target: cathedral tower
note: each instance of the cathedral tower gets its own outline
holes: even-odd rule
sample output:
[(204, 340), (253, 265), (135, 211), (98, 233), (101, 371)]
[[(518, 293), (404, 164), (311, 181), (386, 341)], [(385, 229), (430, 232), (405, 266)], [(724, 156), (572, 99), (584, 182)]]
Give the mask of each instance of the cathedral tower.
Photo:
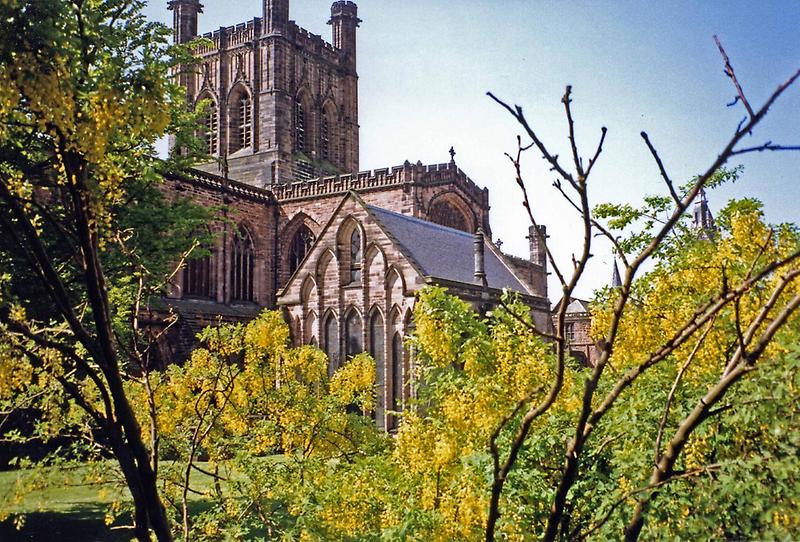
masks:
[[(262, 17), (202, 35), (211, 42), (196, 49), (201, 60), (196, 74), (181, 77), (181, 84), (186, 87), (190, 103), (204, 108), (202, 136), (215, 160), (199, 168), (211, 173), (226, 175), (231, 179), (262, 187), (321, 176), (358, 172), (359, 135), (358, 114), (358, 78), (356, 70), (356, 29), (359, 23), (356, 3), (338, 0), (332, 4), (330, 24), (333, 28), (333, 44), (305, 30), (289, 19), (289, 0), (263, 0)], [(197, 16), (203, 9), (197, 0), (171, 0), (168, 5), (175, 13), (175, 41), (185, 43), (197, 36)]]

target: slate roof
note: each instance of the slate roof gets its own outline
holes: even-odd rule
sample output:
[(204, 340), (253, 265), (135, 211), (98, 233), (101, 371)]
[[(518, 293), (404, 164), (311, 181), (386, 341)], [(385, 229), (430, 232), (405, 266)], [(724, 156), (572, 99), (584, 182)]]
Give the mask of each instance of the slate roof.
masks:
[[(411, 257), (425, 276), (474, 285), (474, 235), (458, 230), (406, 215), (367, 205), (368, 211), (377, 219), (384, 229), (401, 247), (402, 251)], [(529, 289), (524, 286), (485, 241), (485, 269), (489, 287), (497, 289), (507, 288), (530, 295)]]

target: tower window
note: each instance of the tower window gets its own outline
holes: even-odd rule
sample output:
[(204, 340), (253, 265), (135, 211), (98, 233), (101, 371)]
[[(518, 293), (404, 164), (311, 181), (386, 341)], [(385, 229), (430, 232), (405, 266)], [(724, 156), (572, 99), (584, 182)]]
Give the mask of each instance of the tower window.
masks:
[(253, 125), (252, 112), (252, 101), (244, 89), (239, 89), (238, 93), (231, 98), (228, 107), (229, 130), (228, 149), (232, 153), (244, 148), (249, 148), (252, 144), (252, 129)]
[(202, 137), (205, 142), (206, 150), (209, 155), (214, 155), (217, 153), (218, 131), (218, 121), (217, 108), (212, 104), (206, 108), (206, 113), (202, 120)]
[(433, 222), (447, 227), (469, 232), (470, 230), (467, 220), (463, 213), (451, 204), (445, 201), (438, 201), (433, 205), (429, 211), (429, 220)]
[(297, 269), (303, 260), (313, 244), (315, 239), (312, 231), (306, 225), (301, 225), (299, 229), (292, 239), (289, 252), (289, 273), (293, 274)]
[(328, 115), (325, 113), (323, 113), (321, 125), (321, 151), (322, 159), (326, 160), (330, 160), (330, 131)]
[(306, 151), (306, 126), (305, 109), (301, 100), (298, 96), (295, 101), (295, 108), (294, 112), (295, 122), (295, 143), (297, 151)]
[(252, 105), (248, 95), (243, 95), (239, 102), (239, 136), (240, 148), (247, 148), (251, 146), (252, 130)]
[(232, 300), (249, 302), (254, 300), (254, 249), (252, 239), (245, 229), (241, 228), (238, 234), (234, 237), (232, 254), (231, 277), (231, 282)]

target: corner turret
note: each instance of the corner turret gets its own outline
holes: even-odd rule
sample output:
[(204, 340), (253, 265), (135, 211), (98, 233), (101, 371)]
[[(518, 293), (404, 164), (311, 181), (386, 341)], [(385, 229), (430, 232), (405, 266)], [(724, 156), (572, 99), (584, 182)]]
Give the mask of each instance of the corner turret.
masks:
[(263, 0), (263, 31), (265, 35), (276, 34), (285, 34), (289, 19), (289, 0)]
[(170, 0), (168, 3), (168, 9), (173, 11), (173, 22), (174, 42), (178, 44), (186, 43), (197, 37), (198, 21), (198, 14), (202, 12), (203, 5), (197, 0)]
[(347, 64), (354, 72), (356, 68), (356, 30), (361, 21), (357, 15), (357, 6), (353, 1), (334, 1), (331, 7), (331, 18), (328, 23), (332, 26), (333, 38), (332, 40), (334, 47), (343, 52), (347, 59)]

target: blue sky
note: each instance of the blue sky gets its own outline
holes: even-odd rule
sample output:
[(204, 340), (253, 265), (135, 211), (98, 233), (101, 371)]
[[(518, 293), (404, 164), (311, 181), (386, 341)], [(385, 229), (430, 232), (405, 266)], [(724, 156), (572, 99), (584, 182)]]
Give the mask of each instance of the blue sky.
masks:
[[(400, 164), (405, 160), (436, 163), (449, 161), (448, 148), (455, 146), (457, 163), (475, 182), (490, 189), (493, 234), (504, 241), (504, 250), (523, 256), (527, 255), (526, 222), (510, 164), (502, 153), (514, 151), (518, 128), (507, 113), (485, 96), (486, 90), (523, 107), (530, 122), (554, 151), (567, 158), (566, 125), (560, 100), (566, 84), (572, 84), (578, 140), (585, 156), (593, 152), (602, 125), (609, 129), (604, 152), (591, 180), (592, 201), (636, 202), (645, 194), (663, 192), (659, 173), (638, 133), (648, 131), (673, 179), (683, 181), (704, 170), (714, 159), (744, 115), (743, 109), (725, 107), (735, 95), (712, 37), (719, 34), (752, 106), (758, 107), (782, 81), (800, 67), (800, 0), (743, 2), (677, 1), (645, 2), (622, 1), (540, 2), (517, 0), (497, 1), (363, 0), (359, 3), (359, 49), (361, 152), (361, 170)], [(710, 194), (712, 209), (719, 209), (730, 197), (755, 196), (763, 200), (770, 222), (798, 221), (800, 151), (746, 155), (733, 163), (746, 166), (741, 181)], [(548, 226), (551, 246), (564, 267), (568, 266), (571, 253), (579, 249), (580, 236), (576, 217), (550, 186), (554, 178), (538, 156), (528, 153), (523, 165), (537, 219)], [(748, 143), (800, 144), (800, 84), (784, 95)], [(200, 21), (201, 33), (261, 16), (261, 3), (255, 0), (207, 0)], [(330, 40), (330, 0), (295, 0), (290, 15), (301, 26)], [(611, 274), (609, 246), (598, 241), (581, 295), (590, 296), (593, 288), (607, 283)], [(172, 24), (165, 1), (151, 1), (146, 10), (150, 17)]]

